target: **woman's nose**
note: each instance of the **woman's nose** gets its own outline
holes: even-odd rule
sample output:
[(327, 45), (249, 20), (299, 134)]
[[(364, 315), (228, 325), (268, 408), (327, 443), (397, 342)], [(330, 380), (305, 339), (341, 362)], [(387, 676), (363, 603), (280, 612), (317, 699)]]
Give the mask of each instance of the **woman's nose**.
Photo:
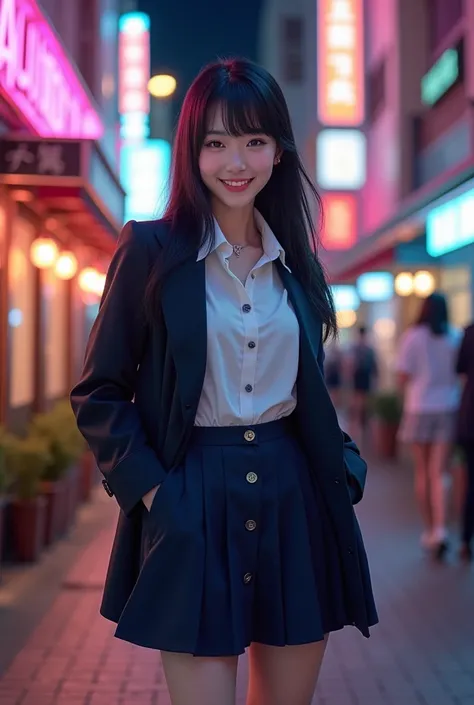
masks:
[(245, 162), (244, 157), (240, 150), (236, 150), (231, 152), (229, 156), (229, 162), (227, 168), (231, 171), (241, 171), (245, 170), (246, 166)]

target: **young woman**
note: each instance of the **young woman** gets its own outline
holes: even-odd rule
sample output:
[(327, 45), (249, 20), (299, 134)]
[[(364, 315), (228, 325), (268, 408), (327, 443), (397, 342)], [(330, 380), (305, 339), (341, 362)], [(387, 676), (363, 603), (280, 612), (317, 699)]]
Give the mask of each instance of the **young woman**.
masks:
[(403, 417), (400, 429), (400, 437), (403, 442), (411, 444), (415, 468), (415, 492), (424, 528), (421, 538), (421, 546), (433, 552), (436, 557), (441, 558), (447, 549), (446, 500), (446, 477), (456, 429), (456, 420), (459, 401), (459, 387), (456, 375), (456, 361), (459, 338), (449, 327), (446, 300), (442, 294), (434, 293), (424, 300), (418, 322), (406, 331), (401, 340), (397, 364), (401, 385), (405, 388)]
[(335, 313), (322, 268), (309, 243), (314, 231), (305, 190), (310, 185), (297, 153), (287, 108), (281, 89), (265, 70), (244, 60), (230, 60), (207, 66), (195, 80), (185, 98), (176, 135), (169, 205), (162, 221), (126, 224), (110, 267), (98, 316), (90, 338), (82, 378), (71, 394), (79, 428), (95, 453), (107, 493), (115, 496), (121, 510), (101, 611), (104, 616), (117, 623), (116, 637), (160, 651), (173, 705), (234, 705), (237, 658), (249, 647), (250, 671), (248, 705), (310, 705), (329, 632), (354, 623), (365, 636), (377, 621), (365, 552), (352, 505), (361, 500), (367, 468), (352, 440), (342, 432), (323, 380), (323, 332), (335, 330)]

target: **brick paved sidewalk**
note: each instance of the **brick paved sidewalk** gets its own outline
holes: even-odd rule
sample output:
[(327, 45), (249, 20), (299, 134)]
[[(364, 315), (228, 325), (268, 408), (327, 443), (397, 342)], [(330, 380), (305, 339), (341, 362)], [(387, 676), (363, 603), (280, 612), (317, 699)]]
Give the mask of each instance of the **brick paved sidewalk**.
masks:
[[(367, 641), (351, 627), (332, 636), (314, 705), (474, 705), (474, 569), (459, 565), (453, 555), (445, 565), (435, 565), (421, 554), (418, 545), (418, 528), (408, 472), (396, 467), (373, 467), (365, 500), (359, 512), (370, 558), (381, 621)], [(158, 654), (123, 643), (113, 638), (113, 626), (101, 618), (97, 612), (112, 533), (110, 528), (100, 534), (71, 570), (56, 601), (0, 682), (0, 705), (170, 705)], [(244, 703), (246, 662), (242, 659), (239, 681), (239, 705)]]

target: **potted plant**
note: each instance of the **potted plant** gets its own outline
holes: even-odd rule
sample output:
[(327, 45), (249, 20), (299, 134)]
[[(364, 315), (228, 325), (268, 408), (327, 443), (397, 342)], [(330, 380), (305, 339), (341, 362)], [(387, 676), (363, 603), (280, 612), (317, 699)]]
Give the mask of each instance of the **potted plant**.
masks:
[(372, 412), (374, 420), (374, 436), (376, 451), (381, 458), (388, 459), (392, 459), (396, 457), (397, 453), (397, 435), (402, 413), (402, 400), (399, 394), (395, 391), (385, 391), (374, 394), (372, 401)]
[(66, 530), (72, 523), (78, 500), (79, 484), (78, 469), (78, 462), (83, 454), (85, 444), (77, 428), (70, 404), (66, 400), (56, 403), (50, 411), (38, 414), (34, 418), (31, 425), (31, 435), (43, 439), (47, 444), (50, 456), (50, 461), (42, 477), (42, 493), (47, 501), (47, 518), (45, 530), (45, 536), (47, 545)]
[(50, 457), (46, 443), (42, 439), (31, 436), (20, 438), (13, 435), (5, 434), (2, 442), (5, 454), (5, 461), (12, 479), (12, 487), (14, 495), (11, 507), (12, 513), (12, 521), (13, 541), (16, 559), (23, 562), (29, 562), (37, 560), (42, 550), (44, 542), (45, 500), (40, 494), (41, 478), (45, 469), (50, 461)]

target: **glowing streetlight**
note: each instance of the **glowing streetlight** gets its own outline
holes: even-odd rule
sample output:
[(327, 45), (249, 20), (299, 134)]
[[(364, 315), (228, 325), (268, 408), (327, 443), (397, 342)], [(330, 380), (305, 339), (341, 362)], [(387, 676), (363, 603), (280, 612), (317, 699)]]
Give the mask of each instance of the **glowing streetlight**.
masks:
[(166, 74), (161, 74), (151, 77), (148, 83), (148, 90), (151, 95), (156, 98), (165, 98), (170, 96), (175, 92), (177, 85), (177, 81), (173, 76)]

